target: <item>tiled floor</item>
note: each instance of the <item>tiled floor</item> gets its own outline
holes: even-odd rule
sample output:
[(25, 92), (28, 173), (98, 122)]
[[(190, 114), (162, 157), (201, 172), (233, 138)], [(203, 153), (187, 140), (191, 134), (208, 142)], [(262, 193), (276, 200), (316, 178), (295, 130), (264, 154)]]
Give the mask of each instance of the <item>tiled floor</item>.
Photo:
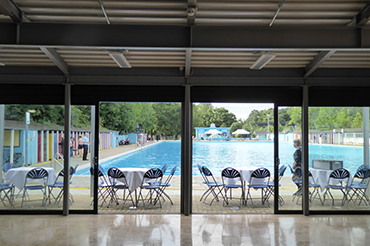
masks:
[[(71, 215), (67, 216), (53, 215), (0, 215), (0, 245), (149, 245), (301, 245), (367, 245), (370, 240), (370, 216), (366, 215), (305, 216), (301, 215), (274, 215), (272, 199), (269, 207), (261, 204), (259, 199), (255, 199), (255, 209), (251, 205), (238, 207), (238, 200), (232, 201), (231, 206), (223, 207), (221, 202), (214, 202), (211, 206), (198, 201), (205, 188), (199, 180), (194, 180), (192, 209), (194, 214), (190, 216), (180, 215), (180, 197), (179, 180), (174, 177), (173, 186), (167, 190), (175, 204), (164, 202), (162, 209), (144, 209), (140, 206), (134, 210), (129, 209), (129, 203), (124, 206), (112, 204), (108, 209), (106, 205), (99, 207), (99, 215)], [(74, 202), (70, 208), (83, 210), (92, 209), (90, 191), (82, 186), (89, 186), (90, 182), (89, 178), (73, 179), (74, 185), (81, 183), (81, 187), (72, 187), (71, 192), (74, 196)], [(340, 206), (340, 201), (336, 201), (336, 205), (331, 207), (329, 201), (323, 207), (317, 199), (310, 207), (311, 210), (370, 210), (370, 206)], [(291, 201), (291, 194), (295, 191), (285, 185), (292, 184), (288, 177), (281, 194), (286, 203), (280, 209), (287, 210), (301, 210), (301, 202)], [(108, 157), (135, 150), (131, 145), (124, 148), (118, 148), (114, 150), (102, 152), (101, 156)], [(41, 201), (29, 203), (30, 209), (42, 209)], [(52, 203), (46, 209), (63, 209)], [(73, 167), (81, 161), (73, 157)], [(20, 208), (19, 198), (15, 202), (16, 209)], [(9, 208), (0, 204), (0, 210)], [(257, 193), (252, 196), (258, 197)]]
[(141, 214), (127, 215), (105, 214), (107, 215), (71, 215), (67, 216), (55, 215), (0, 215), (0, 245), (80, 245), (207, 245), (315, 245), (368, 245), (370, 238), (370, 216), (343, 215), (327, 216), (279, 215), (196, 215), (188, 216), (168, 214), (164, 215), (145, 215)]

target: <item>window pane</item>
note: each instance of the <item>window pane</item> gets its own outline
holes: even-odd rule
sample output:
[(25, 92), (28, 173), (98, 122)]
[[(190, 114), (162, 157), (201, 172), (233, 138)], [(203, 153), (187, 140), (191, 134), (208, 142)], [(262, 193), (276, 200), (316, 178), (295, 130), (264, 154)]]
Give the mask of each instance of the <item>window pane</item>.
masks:
[(301, 129), (302, 125), (301, 118), (301, 107), (279, 107), (279, 157), (280, 161), (279, 170), (279, 210), (302, 210), (301, 185), (300, 179), (295, 170), (301, 166)]
[[(369, 108), (355, 107), (309, 107), (310, 118), (309, 125), (309, 162), (312, 175), (310, 192), (313, 200), (310, 204), (310, 210), (369, 210), (369, 201), (366, 194), (369, 179), (367, 169), (359, 170), (363, 168), (363, 164), (368, 164), (369, 150), (364, 148), (365, 141), (368, 143), (370, 139), (364, 140), (364, 132), (369, 132), (368, 126), (369, 122), (368, 116)], [(340, 180), (336, 176), (340, 174), (343, 175)], [(367, 156), (367, 160), (364, 160), (364, 156)], [(326, 201), (322, 204), (320, 200)], [(317, 189), (313, 188), (316, 184)], [(344, 187), (348, 185), (349, 189)], [(342, 168), (346, 170), (339, 170)]]
[[(274, 213), (274, 199), (265, 187), (262, 196), (261, 189), (251, 183), (251, 173), (258, 168), (266, 168), (270, 174), (265, 181), (272, 181), (274, 177), (274, 149), (273, 104), (259, 104), (207, 103), (194, 103), (193, 109), (193, 213)], [(241, 177), (231, 175), (238, 172)], [(227, 168), (234, 168), (236, 172)]]

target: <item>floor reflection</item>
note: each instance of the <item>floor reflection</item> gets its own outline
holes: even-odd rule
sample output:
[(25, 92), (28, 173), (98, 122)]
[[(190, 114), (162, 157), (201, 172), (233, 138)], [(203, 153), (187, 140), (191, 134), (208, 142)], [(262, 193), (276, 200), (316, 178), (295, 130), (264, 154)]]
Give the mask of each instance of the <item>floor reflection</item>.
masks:
[(0, 223), (3, 227), (0, 231), (0, 245), (133, 245), (367, 245), (370, 240), (370, 216), (358, 215), (317, 215), (313, 216), (293, 215), (245, 215), (241, 214), (229, 215), (198, 215), (186, 216), (175, 214), (158, 215), (154, 214), (150, 215), (119, 215), (71, 215), (67, 216), (51, 215), (0, 215)]

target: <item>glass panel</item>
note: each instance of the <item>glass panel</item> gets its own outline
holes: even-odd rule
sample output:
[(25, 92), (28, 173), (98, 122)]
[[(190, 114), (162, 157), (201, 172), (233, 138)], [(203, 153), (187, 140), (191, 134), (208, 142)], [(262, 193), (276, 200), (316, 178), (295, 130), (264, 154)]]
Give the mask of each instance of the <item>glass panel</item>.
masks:
[[(274, 149), (273, 104), (255, 104), (209, 103), (194, 103), (193, 108), (193, 203), (193, 213), (274, 213), (273, 197), (269, 197), (269, 204), (266, 199), (266, 195), (266, 187), (262, 196), (261, 189), (255, 186), (256, 189), (250, 188), (252, 172), (258, 168), (268, 168), (271, 182), (274, 176)], [(242, 180), (238, 177), (234, 177), (224, 170), (229, 167), (233, 168), (239, 172)], [(214, 186), (215, 182), (220, 185)]]
[(61, 142), (63, 137), (64, 123), (64, 106), (58, 105), (2, 105), (4, 115), (4, 129), (2, 130), (4, 139), (0, 146), (3, 152), (3, 157), (0, 163), (2, 170), (1, 198), (0, 209), (63, 209), (54, 201), (58, 193), (51, 193), (54, 195), (49, 196), (49, 190), (53, 185), (58, 174), (64, 165), (63, 158), (63, 154)]
[(298, 171), (294, 173), (296, 169), (295, 166), (300, 166), (301, 164), (300, 158), (301, 154), (300, 148), (301, 132), (301, 107), (278, 107), (279, 117), (279, 157), (280, 161), (279, 170), (279, 201), (278, 210), (302, 210), (302, 199), (300, 190), (301, 184)]
[[(103, 175), (99, 177), (99, 213), (180, 213), (180, 194), (181, 150), (181, 103), (100, 103), (100, 109), (99, 164)], [(159, 188), (155, 188), (159, 182), (154, 181), (155, 177), (143, 180), (144, 175), (148, 170), (153, 168), (162, 170), (163, 176)], [(89, 180), (90, 176), (89, 166), (83, 166), (77, 173), (79, 178)], [(107, 192), (114, 184), (113, 193)], [(145, 185), (146, 189), (140, 190), (141, 185)], [(146, 209), (148, 208), (160, 208), (158, 209)]]
[[(69, 144), (71, 152), (70, 159), (70, 167), (72, 167), (73, 176), (71, 177), (70, 190), (70, 210), (92, 210), (93, 208), (92, 204), (93, 196), (93, 179), (88, 175), (84, 175), (86, 171), (90, 174), (89, 170), (93, 163), (94, 151), (94, 131), (95, 106), (87, 105), (71, 105), (71, 135), (69, 138)], [(63, 199), (61, 199), (60, 203), (62, 206)]]
[[(355, 107), (310, 107), (309, 110), (310, 119), (309, 124), (309, 158), (310, 168), (312, 175), (310, 192), (312, 197), (310, 205), (310, 210), (370, 210), (368, 196), (366, 195), (369, 179), (367, 169), (361, 169), (363, 164), (368, 164), (369, 152), (364, 147), (364, 132), (369, 132), (368, 126), (369, 122), (368, 116), (369, 112), (369, 108)], [(342, 179), (337, 179), (333, 171), (340, 168), (348, 169), (348, 181), (347, 176), (343, 176)], [(345, 186), (348, 182), (350, 189), (342, 188), (339, 185)], [(338, 171), (335, 173), (345, 175), (346, 171)], [(327, 184), (331, 185), (329, 190)], [(366, 160), (364, 160), (364, 156), (367, 156)], [(334, 199), (329, 195), (332, 194)]]

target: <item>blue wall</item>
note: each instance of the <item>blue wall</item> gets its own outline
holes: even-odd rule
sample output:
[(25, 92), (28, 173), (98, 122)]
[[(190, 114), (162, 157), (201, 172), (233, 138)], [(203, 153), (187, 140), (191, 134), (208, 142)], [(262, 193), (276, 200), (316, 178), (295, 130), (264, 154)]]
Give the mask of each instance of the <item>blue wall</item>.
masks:
[(196, 138), (200, 139), (202, 134), (204, 139), (206, 137), (204, 133), (210, 130), (211, 129), (215, 129), (222, 132), (221, 136), (223, 136), (225, 138), (230, 135), (229, 132), (230, 128), (218, 127), (214, 128), (208, 127), (196, 127), (195, 130), (196, 130), (196, 134), (195, 138)]
[(119, 141), (123, 140), (124, 142), (128, 137), (130, 141), (130, 144), (136, 144), (136, 133), (132, 132), (131, 133), (124, 135), (119, 135), (118, 140)]

